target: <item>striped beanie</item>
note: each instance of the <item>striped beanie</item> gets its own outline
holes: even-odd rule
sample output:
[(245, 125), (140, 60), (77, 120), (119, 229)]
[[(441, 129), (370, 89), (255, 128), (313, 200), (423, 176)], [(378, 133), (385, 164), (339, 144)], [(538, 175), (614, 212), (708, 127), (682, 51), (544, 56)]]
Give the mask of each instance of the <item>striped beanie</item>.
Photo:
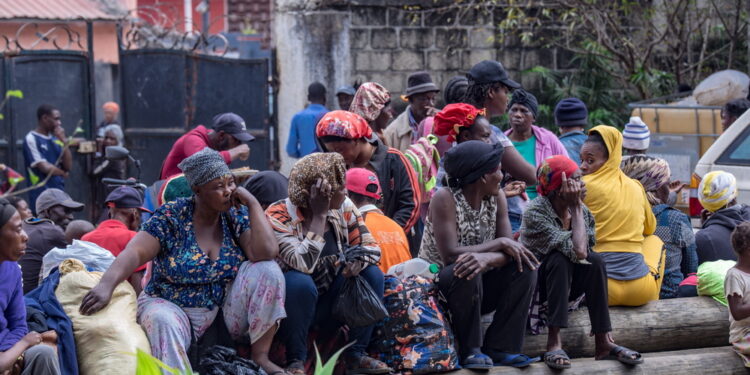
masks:
[(646, 150), (649, 148), (650, 140), (650, 132), (648, 127), (639, 116), (630, 117), (629, 122), (625, 126), (623, 132), (623, 147), (627, 149), (636, 150)]
[(729, 204), (736, 198), (738, 193), (736, 179), (732, 174), (722, 171), (712, 171), (705, 175), (700, 184), (698, 192), (700, 202), (703, 207), (712, 212), (715, 212), (725, 207)]

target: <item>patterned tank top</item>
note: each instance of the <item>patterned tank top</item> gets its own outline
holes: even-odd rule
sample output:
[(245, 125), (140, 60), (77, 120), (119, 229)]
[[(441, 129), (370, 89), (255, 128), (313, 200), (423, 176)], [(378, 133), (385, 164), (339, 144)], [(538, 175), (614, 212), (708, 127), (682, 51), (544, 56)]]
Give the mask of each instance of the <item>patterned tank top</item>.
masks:
[[(479, 210), (474, 210), (468, 203), (461, 190), (461, 189), (451, 189), (456, 208), (456, 226), (458, 238), (458, 246), (469, 246), (478, 245), (495, 238), (496, 234), (496, 220), (497, 206), (495, 197), (490, 196), (483, 199)], [(423, 237), (419, 253), (419, 257), (429, 262), (437, 264), (442, 268), (444, 265), (436, 246), (436, 242), (434, 234), (433, 225), (429, 214), (425, 222)]]

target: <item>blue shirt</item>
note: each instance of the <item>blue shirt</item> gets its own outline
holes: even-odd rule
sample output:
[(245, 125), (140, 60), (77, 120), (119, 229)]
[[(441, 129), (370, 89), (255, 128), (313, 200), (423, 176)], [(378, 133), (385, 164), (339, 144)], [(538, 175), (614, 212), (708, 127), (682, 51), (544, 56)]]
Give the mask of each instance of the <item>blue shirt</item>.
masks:
[(563, 145), (568, 153), (569, 157), (580, 166), (581, 160), (580, 155), (580, 151), (583, 144), (587, 138), (583, 131), (574, 131), (559, 136), (560, 141)]
[(665, 204), (659, 204), (651, 208), (657, 220), (655, 233), (664, 243), (666, 250), (665, 270), (659, 299), (673, 298), (677, 297), (679, 284), (688, 274), (697, 272), (698, 262), (695, 239), (690, 220), (686, 214)]
[(292, 120), (286, 150), (290, 157), (300, 158), (314, 152), (319, 151), (315, 139), (315, 129), (318, 122), (329, 110), (324, 106), (319, 104), (310, 104), (309, 106), (295, 115)]
[(223, 304), (227, 285), (235, 278), (240, 266), (246, 259), (245, 254), (233, 238), (239, 239), (242, 233), (250, 228), (247, 208), (242, 205), (239, 209), (231, 208), (229, 212), (221, 215), (220, 223), (223, 235), (223, 240), (217, 260), (213, 260), (199, 247), (193, 228), (193, 215), (196, 200), (192, 198), (179, 198), (175, 201), (167, 203), (156, 210), (151, 218), (140, 228), (160, 241), (160, 251), (152, 261), (153, 271), (152, 277), (144, 291), (151, 296), (165, 299), (181, 307), (203, 307), (211, 309)]

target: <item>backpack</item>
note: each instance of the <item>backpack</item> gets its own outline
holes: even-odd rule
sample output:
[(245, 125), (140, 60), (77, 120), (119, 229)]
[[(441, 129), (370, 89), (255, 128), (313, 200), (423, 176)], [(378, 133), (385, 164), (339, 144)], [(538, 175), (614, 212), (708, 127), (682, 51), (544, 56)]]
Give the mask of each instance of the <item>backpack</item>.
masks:
[(437, 179), (436, 178), (440, 163), (440, 155), (435, 145), (438, 141), (438, 138), (431, 134), (420, 138), (405, 151), (404, 154), (410, 162), (414, 170), (418, 180), (421, 192), (422, 202), (428, 202), (436, 190)]
[(390, 315), (376, 325), (371, 346), (372, 356), (384, 362), (397, 372), (407, 372), (418, 374), (450, 371), (459, 368), (453, 337), (448, 320), (439, 307), (437, 285), (432, 281), (417, 275), (402, 279), (386, 274), (385, 281), (384, 303)]

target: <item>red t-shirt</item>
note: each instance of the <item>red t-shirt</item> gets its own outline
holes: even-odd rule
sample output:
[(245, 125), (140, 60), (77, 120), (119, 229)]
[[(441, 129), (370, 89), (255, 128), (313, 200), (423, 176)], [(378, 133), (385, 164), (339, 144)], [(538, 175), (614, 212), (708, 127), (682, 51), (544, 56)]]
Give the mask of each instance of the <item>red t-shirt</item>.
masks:
[[(161, 172), (160, 179), (166, 179), (172, 176), (183, 173), (178, 167), (179, 163), (186, 158), (200, 151), (209, 146), (208, 129), (201, 124), (194, 129), (190, 131), (178, 139), (174, 144), (171, 150), (164, 161)], [(231, 157), (228, 151), (219, 151), (227, 164), (231, 164)]]
[[(121, 253), (136, 234), (136, 232), (129, 230), (125, 224), (117, 220), (111, 220), (102, 221), (95, 230), (84, 235), (81, 240), (93, 243), (111, 252), (116, 257)], [(141, 267), (137, 268), (135, 272), (145, 271), (146, 265), (142, 265)]]

